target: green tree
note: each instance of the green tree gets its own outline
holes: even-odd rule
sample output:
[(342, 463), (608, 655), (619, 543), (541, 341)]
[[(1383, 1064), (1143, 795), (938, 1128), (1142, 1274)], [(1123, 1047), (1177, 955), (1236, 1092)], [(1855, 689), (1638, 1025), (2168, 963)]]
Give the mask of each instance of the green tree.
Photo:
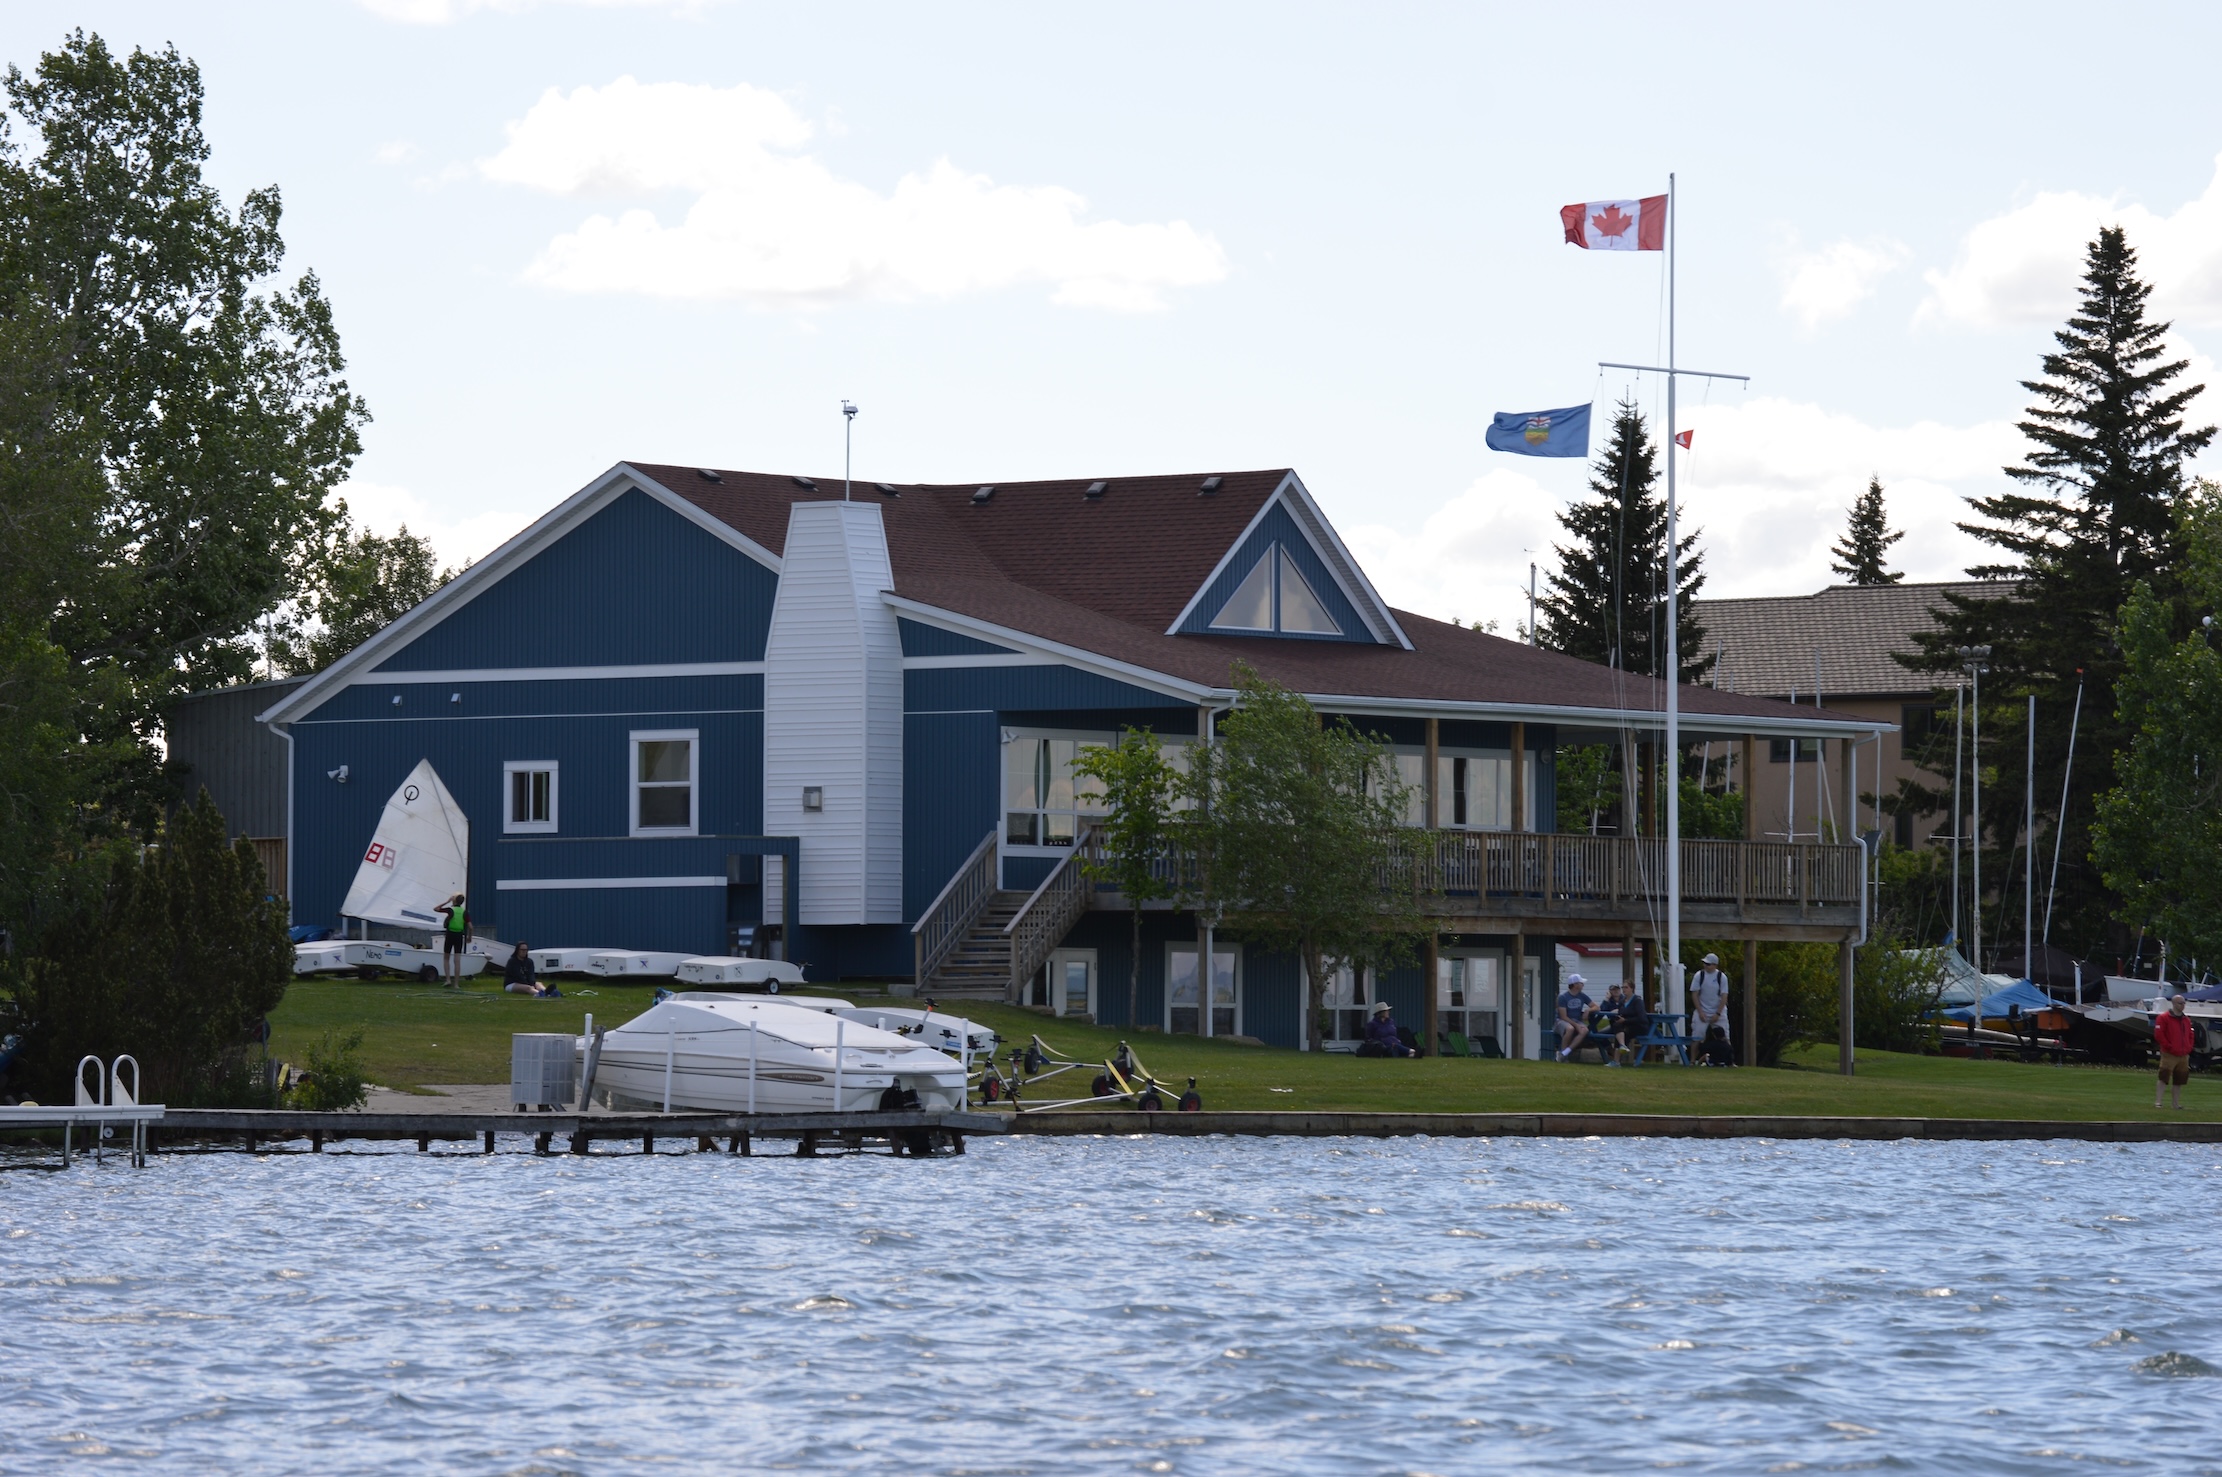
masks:
[(80, 528), (84, 557), (49, 612), (48, 640), (64, 650), (81, 684), (76, 723), (88, 740), (136, 745), (137, 763), (88, 777), (149, 820), (161, 801), (153, 737), (170, 696), (249, 675), (261, 618), (295, 590), (308, 557), (340, 515), (329, 495), (358, 453), (365, 408), (347, 386), (334, 318), (312, 273), (284, 289), (267, 286), (284, 258), (277, 189), (251, 190), (235, 213), (202, 176), (209, 152), (201, 127), (202, 85), (197, 67), (173, 49), (118, 58), (99, 37), (74, 31), (29, 74), (11, 66), (4, 80), (9, 116), (37, 138), (33, 148), (0, 130), (0, 311), (50, 313), (64, 351), (58, 389), (69, 416), (96, 440), (101, 502)]
[[(1609, 444), (1592, 469), (1589, 500), (1578, 502), (1558, 514), (1570, 542), (1554, 548), (1559, 561), (1537, 603), (1540, 645), (1641, 676), (1663, 676), (1666, 587), (1666, 502), (1658, 483), (1657, 455), (1643, 414), (1631, 400), (1617, 405)], [(1695, 529), (1682, 534), (1676, 556), (1678, 659), (1683, 682), (1699, 680), (1713, 660), (1703, 653), (1704, 631), (1693, 610), (1705, 577)]]
[(297, 675), (322, 670), (429, 597), (457, 573), (440, 567), (429, 540), (410, 533), (405, 525), (389, 538), (365, 530), (343, 529), (308, 576), (303, 612), (315, 623), (292, 622), (272, 641), (272, 667)]
[(1903, 572), (1889, 571), (1886, 566), (1887, 551), (1905, 535), (1888, 527), (1883, 488), (1878, 475), (1873, 475), (1866, 491), (1857, 498), (1848, 512), (1847, 532), (1832, 549), (1832, 572), (1844, 575), (1853, 586), (1879, 586), (1903, 581)]
[(2107, 885), (2120, 895), (2125, 922), (2152, 929), (2179, 957), (2222, 959), (2222, 657), (2206, 619), (2222, 611), (2222, 490), (2209, 483), (2187, 503), (2182, 520), (2182, 595), (2201, 620), (2179, 637), (2177, 619), (2147, 583), (2135, 588), (2125, 609), (2120, 638), (2124, 666), (2115, 688), (2118, 721), (2129, 739), (2114, 755), (2114, 787), (2098, 799), (2093, 854)]
[(292, 960), (283, 901), (271, 896), (263, 870), (248, 842), (225, 845), (226, 826), (204, 789), (194, 804), (181, 809), (152, 847), (115, 843), (87, 852), (64, 880), (63, 895), (24, 957), (10, 963), (26, 1045), (21, 1065), (24, 1084), (43, 1101), (62, 1098), (81, 1056), (131, 1054), (143, 1068), (147, 1099), (184, 1103), (218, 1096), (232, 1080), (262, 1019), (280, 1002), (290, 977)]
[(1336, 962), (1379, 969), (1407, 960), (1427, 926), (1411, 886), (1397, 884), (1410, 790), (1399, 778), (1390, 749), (1341, 722), (1323, 722), (1306, 699), (1237, 664), (1237, 706), (1221, 721), (1215, 742), (1197, 745), (1181, 789), (1193, 808), (1182, 826), (1198, 859), (1195, 903), (1230, 932), (1265, 949), (1294, 953), (1302, 962), (1307, 982), (1306, 1028), (1312, 1050), (1320, 1049), (1322, 1011), (1329, 970)]
[(1114, 887), (1129, 902), (1131, 943), (1124, 1018), (1132, 1023), (1142, 951), (1142, 914), (1145, 903), (1172, 899), (1178, 891), (1168, 867), (1178, 776), (1165, 759), (1154, 731), (1129, 726), (1117, 747), (1086, 747), (1073, 764), (1074, 774), (1096, 780), (1106, 814), (1102, 822), (1102, 859), (1083, 864), (1089, 880)]
[[(1969, 499), (1979, 519), (1960, 526), (2003, 556), (1968, 572), (1978, 579), (2003, 581), (1995, 595), (1946, 595), (1938, 629), (1921, 637), (1910, 665), (1945, 676), (1957, 674), (1959, 645), (1990, 645), (1990, 672), (1982, 684), (1986, 814), (1978, 819), (1977, 839), (1995, 837), (1998, 862), (1984, 868), (1986, 878), (2007, 879), (2024, 794), (2026, 695), (2037, 696), (2036, 761), (2040, 793), (2058, 794), (2078, 680), (2088, 681), (2065, 815), (2041, 818), (2034, 852), (2050, 857), (2055, 826), (2063, 826), (2057, 930), (2071, 949), (2101, 951), (2117, 904), (2090, 858), (2095, 797), (2104, 780), (2104, 757), (2132, 744), (2116, 692), (2125, 657), (2116, 644), (2118, 616), (2140, 582), (2163, 607), (2176, 607), (2180, 586), (2173, 536), (2187, 487), (2186, 463), (2213, 441), (2215, 427), (2188, 428), (2186, 408), (2203, 387), (2179, 383), (2188, 361), (2163, 357), (2167, 324), (2146, 318), (2150, 288), (2136, 275), (2137, 258), (2119, 227), (2105, 227), (2088, 247), (2079, 305), (2042, 361), (2043, 379), (2023, 383), (2036, 398), (2020, 428), (2032, 447), (2025, 464), (2004, 469), (2017, 490)], [(1907, 797), (1934, 808), (1949, 783)]]

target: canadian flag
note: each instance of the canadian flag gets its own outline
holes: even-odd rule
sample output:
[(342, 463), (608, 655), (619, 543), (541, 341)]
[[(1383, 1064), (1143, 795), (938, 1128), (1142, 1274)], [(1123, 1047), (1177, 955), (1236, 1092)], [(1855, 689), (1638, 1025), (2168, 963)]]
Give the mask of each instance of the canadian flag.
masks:
[(1663, 251), (1666, 231), (1667, 201), (1666, 195), (1640, 198), (1589, 202), (1564, 206), (1561, 213), (1566, 242), (1586, 249), (1628, 251)]

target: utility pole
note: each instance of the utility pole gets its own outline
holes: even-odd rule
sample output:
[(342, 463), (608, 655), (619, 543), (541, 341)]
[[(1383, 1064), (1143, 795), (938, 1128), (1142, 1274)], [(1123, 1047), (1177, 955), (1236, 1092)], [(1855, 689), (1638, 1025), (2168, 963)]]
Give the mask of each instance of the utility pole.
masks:
[[(1971, 678), (1972, 686), (1968, 704), (1971, 728), (1970, 753), (1971, 814), (1973, 822), (1971, 855), (1972, 881), (1970, 904), (1970, 959), (1978, 975), (1983, 974), (1980, 938), (1981, 875), (1980, 836), (1980, 676), (1986, 670), (1991, 648), (1987, 645), (1958, 647), (1957, 654)], [(1978, 998), (1974, 1013), (1979, 1018), (1981, 987), (1978, 983)]]
[(2027, 701), (2025, 779), (2024, 910), (2024, 980), (2033, 983), (2033, 962), (2031, 956), (2033, 895), (2034, 829), (2034, 728), (2036, 713), (2036, 700), (2034, 694), (2029, 694)]
[(1953, 946), (1965, 952), (1965, 941), (1960, 932), (1960, 856), (1962, 847), (1964, 815), (1962, 804), (1961, 782), (1964, 756), (1964, 685), (1955, 685), (1955, 765), (1952, 786), (1953, 791), (1950, 926)]

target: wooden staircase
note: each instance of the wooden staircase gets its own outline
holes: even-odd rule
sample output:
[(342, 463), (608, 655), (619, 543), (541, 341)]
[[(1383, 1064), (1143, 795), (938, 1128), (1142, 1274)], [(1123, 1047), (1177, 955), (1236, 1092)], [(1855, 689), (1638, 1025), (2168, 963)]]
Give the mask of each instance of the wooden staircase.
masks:
[(1027, 892), (998, 890), (991, 892), (962, 935), (919, 987), (919, 993), (941, 999), (1006, 999), (1011, 983), (1011, 940), (1004, 930), (1027, 899)]

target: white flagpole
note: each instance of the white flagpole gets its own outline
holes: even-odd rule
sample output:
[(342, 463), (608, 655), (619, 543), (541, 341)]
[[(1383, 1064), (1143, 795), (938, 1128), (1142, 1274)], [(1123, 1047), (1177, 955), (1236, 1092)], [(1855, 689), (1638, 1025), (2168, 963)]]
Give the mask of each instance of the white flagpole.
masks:
[(1666, 705), (1665, 709), (1667, 940), (1663, 987), (1667, 1015), (1678, 1020), (1686, 1015), (1681, 962), (1681, 878), (1679, 840), (1678, 507), (1676, 469), (1676, 418), (1675, 277), (1678, 216), (1674, 203), (1675, 175), (1670, 172), (1667, 196), (1668, 293), (1667, 358), (1667, 492), (1665, 654)]

